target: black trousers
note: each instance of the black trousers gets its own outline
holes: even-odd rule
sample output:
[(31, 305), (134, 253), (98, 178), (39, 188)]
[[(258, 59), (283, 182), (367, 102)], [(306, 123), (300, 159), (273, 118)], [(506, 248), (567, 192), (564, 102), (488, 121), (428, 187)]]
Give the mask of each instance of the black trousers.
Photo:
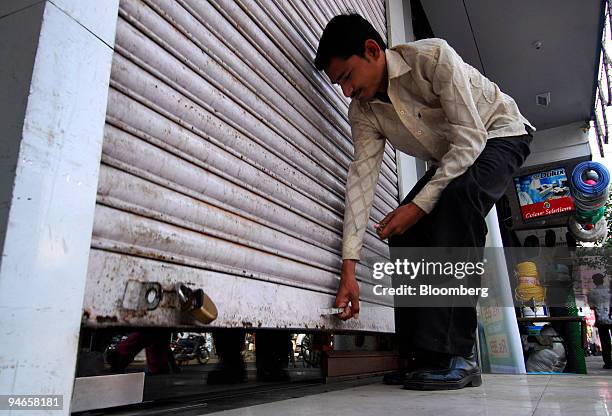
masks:
[[(391, 237), (389, 243), (391, 247), (484, 247), (487, 231), (485, 217), (494, 205), (505, 192), (515, 172), (523, 163), (530, 152), (528, 147), (533, 137), (529, 134), (519, 136), (489, 139), (482, 152), (471, 167), (462, 175), (454, 180), (445, 188), (433, 210), (402, 235)], [(396, 330), (400, 345), (400, 354), (405, 357), (410, 355), (414, 352), (425, 351), (457, 355), (469, 355), (474, 347), (477, 322), (475, 307), (410, 307), (396, 308)], [(424, 175), (404, 199), (401, 205), (409, 203), (435, 174), (435, 167)]]
[(602, 324), (597, 324), (598, 332), (600, 340), (601, 346), (602, 357), (605, 365), (612, 365), (612, 359), (611, 354), (612, 350), (611, 343), (610, 330), (612, 329), (612, 325)]

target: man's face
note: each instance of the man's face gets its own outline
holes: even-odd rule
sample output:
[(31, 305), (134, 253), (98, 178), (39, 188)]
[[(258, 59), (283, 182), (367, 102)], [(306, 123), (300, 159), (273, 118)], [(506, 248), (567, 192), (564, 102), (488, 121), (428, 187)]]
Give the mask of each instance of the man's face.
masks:
[(332, 83), (341, 86), (344, 96), (361, 100), (369, 100), (373, 98), (377, 91), (386, 91), (386, 79), (385, 75), (386, 71), (386, 64), (385, 55), (376, 42), (372, 40), (367, 40), (364, 57), (353, 55), (346, 59), (337, 57), (333, 57), (325, 71)]

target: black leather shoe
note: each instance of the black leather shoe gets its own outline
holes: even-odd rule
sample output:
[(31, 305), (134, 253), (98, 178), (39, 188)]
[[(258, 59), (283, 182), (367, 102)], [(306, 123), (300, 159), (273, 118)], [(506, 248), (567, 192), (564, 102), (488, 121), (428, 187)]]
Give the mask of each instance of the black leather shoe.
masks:
[(446, 390), (461, 389), (467, 386), (477, 387), (482, 384), (481, 373), (474, 355), (468, 357), (456, 356), (449, 357), (448, 364), (445, 368), (436, 368), (420, 370), (407, 374), (404, 380), (404, 388), (414, 390)]
[(403, 370), (399, 370), (384, 374), (383, 379), (383, 383), (389, 385), (402, 385), (404, 382), (406, 376), (409, 371), (405, 369)]
[(414, 357), (410, 357), (408, 358), (402, 358), (400, 361), (400, 368), (401, 369), (384, 374), (383, 379), (383, 383), (389, 385), (403, 385), (405, 379), (407, 374), (411, 372), (415, 371), (419, 369), (428, 368), (428, 361), (418, 360)]

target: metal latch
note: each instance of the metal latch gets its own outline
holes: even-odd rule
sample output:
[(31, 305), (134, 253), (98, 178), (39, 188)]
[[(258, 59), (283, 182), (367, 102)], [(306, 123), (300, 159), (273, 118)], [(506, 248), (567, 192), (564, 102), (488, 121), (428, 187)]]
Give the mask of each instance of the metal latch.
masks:
[(134, 280), (129, 280), (126, 285), (124, 296), (122, 303), (123, 308), (131, 310), (153, 310), (158, 307), (163, 298), (163, 290), (161, 284), (154, 282), (142, 282)]
[[(145, 282), (134, 280), (129, 280), (126, 285), (122, 305), (124, 309), (139, 311), (151, 311), (156, 309), (161, 306), (173, 308), (178, 307), (183, 312), (188, 312), (198, 321), (204, 324), (208, 324), (216, 319), (218, 315), (218, 311), (215, 304), (207, 294), (201, 289), (194, 290), (181, 283), (166, 289), (165, 290), (159, 282)], [(160, 305), (163, 300), (164, 304)]]
[(182, 311), (190, 313), (195, 319), (204, 324), (208, 324), (216, 319), (218, 315), (218, 311), (215, 304), (207, 294), (201, 289), (193, 290), (183, 284), (178, 283), (177, 286), (177, 293), (180, 305)]

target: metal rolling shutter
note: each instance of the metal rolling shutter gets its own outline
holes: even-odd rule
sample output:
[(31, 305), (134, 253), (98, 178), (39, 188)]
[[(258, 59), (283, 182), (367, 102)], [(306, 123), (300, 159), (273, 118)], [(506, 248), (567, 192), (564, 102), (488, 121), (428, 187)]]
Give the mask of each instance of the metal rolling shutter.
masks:
[[(348, 102), (313, 66), (312, 61), (322, 28), (333, 15), (352, 9), (369, 19), (385, 38), (386, 32), (384, 0), (288, 1), (125, 0), (120, 3), (91, 254), (84, 308), (84, 324), (94, 327), (110, 324), (141, 325), (194, 325), (193, 321), (164, 300), (156, 310), (137, 310), (126, 306), (127, 281), (158, 282), (169, 292), (178, 281), (205, 289), (219, 308), (219, 318), (212, 325), (308, 328), (317, 327), (393, 331), (392, 299), (371, 296), (373, 280), (367, 262), (376, 256), (388, 256), (388, 247), (369, 230), (365, 240), (366, 265), (358, 268), (364, 310), (359, 321), (342, 322), (319, 314), (319, 308), (332, 306), (339, 276), (345, 179), (353, 153), (347, 116)], [(377, 221), (397, 205), (398, 192), (394, 151), (388, 146), (370, 220)]]

